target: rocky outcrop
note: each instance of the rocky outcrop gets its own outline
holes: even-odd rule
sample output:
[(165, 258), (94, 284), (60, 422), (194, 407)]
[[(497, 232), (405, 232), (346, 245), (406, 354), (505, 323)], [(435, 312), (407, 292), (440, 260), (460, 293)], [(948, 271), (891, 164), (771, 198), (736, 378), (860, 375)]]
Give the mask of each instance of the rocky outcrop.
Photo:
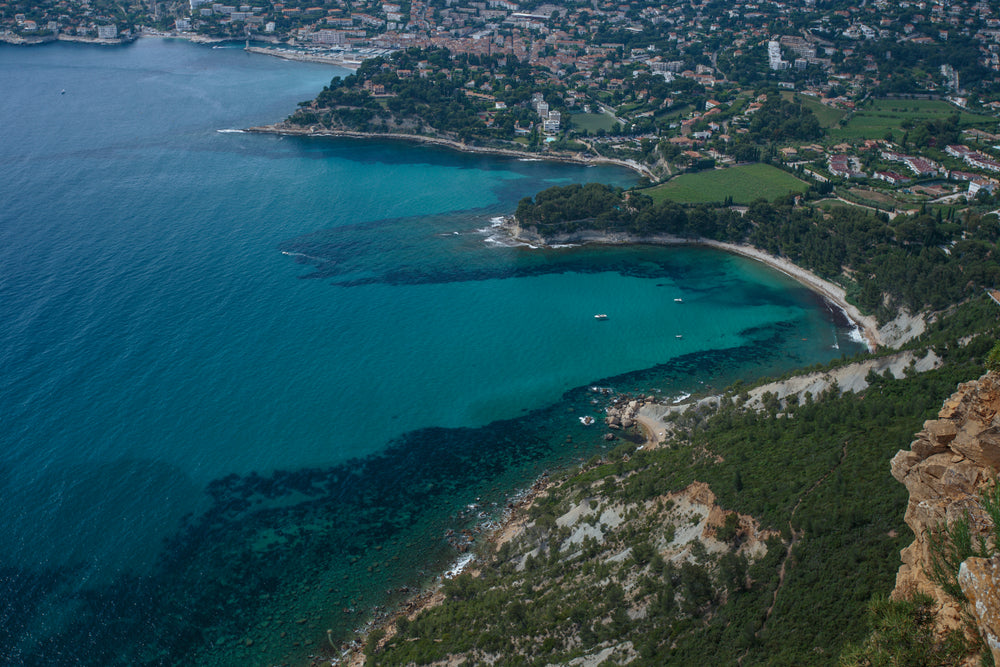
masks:
[(626, 395), (616, 399), (611, 406), (607, 408), (607, 414), (605, 420), (609, 428), (617, 429), (622, 428), (630, 428), (635, 425), (639, 410), (645, 406), (654, 404), (656, 400), (654, 396), (636, 398)]
[(970, 558), (961, 564), (958, 580), (963, 592), (969, 600), (969, 608), (977, 623), (981, 636), (992, 654), (995, 664), (1000, 664), (1000, 617), (1000, 557), (996, 556), (992, 558)]
[[(938, 621), (942, 628), (956, 628), (962, 625), (960, 604), (943, 592), (927, 575), (931, 560), (928, 532), (967, 516), (973, 533), (986, 536), (992, 524), (980, 504), (980, 490), (997, 478), (1000, 463), (1000, 373), (987, 373), (978, 380), (960, 385), (957, 390), (944, 404), (936, 420), (927, 420), (908, 450), (899, 451), (891, 463), (892, 475), (905, 485), (910, 495), (905, 520), (915, 534), (914, 542), (900, 552), (903, 563), (898, 572), (894, 594), (900, 596), (919, 591), (929, 594), (939, 603)], [(976, 607), (984, 610), (983, 618), (991, 618), (993, 624), (1000, 615), (1000, 587), (986, 585), (985, 574), (994, 572), (989, 564), (970, 563), (966, 565), (968, 583), (976, 588)]]

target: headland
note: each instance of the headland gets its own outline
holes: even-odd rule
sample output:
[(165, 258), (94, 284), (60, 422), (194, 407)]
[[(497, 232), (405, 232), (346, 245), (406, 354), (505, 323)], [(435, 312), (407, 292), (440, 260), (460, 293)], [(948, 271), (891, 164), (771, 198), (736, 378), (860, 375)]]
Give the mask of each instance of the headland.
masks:
[(246, 132), (295, 136), (326, 137), (335, 137), (359, 139), (376, 139), (413, 142), (442, 147), (464, 152), (503, 156), (529, 160), (543, 160), (590, 165), (614, 165), (628, 168), (647, 178), (655, 179), (655, 176), (648, 166), (636, 161), (550, 150), (536, 152), (519, 150), (512, 148), (469, 144), (453, 138), (396, 132), (364, 132), (349, 130), (331, 129), (319, 126), (302, 127), (285, 123), (275, 124), (245, 128)]

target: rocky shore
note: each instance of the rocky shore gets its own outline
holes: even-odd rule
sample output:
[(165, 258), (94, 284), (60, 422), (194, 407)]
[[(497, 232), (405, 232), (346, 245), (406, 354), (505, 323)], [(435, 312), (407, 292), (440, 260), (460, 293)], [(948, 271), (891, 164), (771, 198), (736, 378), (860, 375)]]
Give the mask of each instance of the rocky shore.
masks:
[(108, 46), (113, 46), (131, 43), (137, 39), (140, 35), (110, 39), (104, 39), (61, 33), (57, 33), (34, 37), (27, 37), (11, 33), (4, 34), (0, 33), (0, 43), (5, 43), (13, 45), (27, 46), (36, 45), (59, 41), (93, 44)]
[(479, 146), (464, 143), (456, 139), (445, 137), (389, 132), (381, 133), (331, 129), (320, 126), (299, 127), (284, 123), (246, 128), (246, 132), (298, 136), (339, 137), (345, 138), (397, 140), (439, 146), (463, 152), (487, 154), (533, 160), (545, 160), (590, 165), (613, 165), (628, 168), (651, 180), (657, 179), (649, 167), (633, 160), (623, 160), (592, 155), (584, 156), (576, 153), (546, 150), (539, 152), (533, 152), (501, 147)]
[[(338, 667), (362, 667), (365, 663), (364, 646), (370, 634), (381, 629), (385, 634), (381, 642), (389, 641), (395, 633), (396, 621), (401, 618), (413, 619), (423, 611), (441, 604), (445, 599), (441, 589), (445, 579), (450, 578), (467, 569), (476, 575), (476, 558), (471, 553), (462, 561), (463, 565), (443, 574), (428, 586), (411, 597), (394, 610), (379, 614), (357, 630), (359, 638), (341, 647), (340, 658), (327, 663)], [(546, 492), (554, 482), (547, 474), (543, 474), (528, 488), (513, 495), (508, 501), (498, 521), (491, 520), (483, 524), (479, 532), (482, 540), (497, 548), (521, 534), (527, 522), (527, 511), (538, 496)], [(462, 549), (458, 549), (455, 553), (465, 553), (471, 544)]]

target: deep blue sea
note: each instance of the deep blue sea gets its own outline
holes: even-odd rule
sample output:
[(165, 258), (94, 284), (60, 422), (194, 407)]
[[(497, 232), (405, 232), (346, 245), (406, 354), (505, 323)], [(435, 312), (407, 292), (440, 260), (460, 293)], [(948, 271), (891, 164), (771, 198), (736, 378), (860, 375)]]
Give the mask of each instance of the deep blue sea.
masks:
[(607, 399), (590, 386), (675, 397), (858, 352), (844, 320), (813, 294), (762, 265), (708, 249), (647, 247), (537, 249), (505, 243), (492, 225), (523, 197), (555, 184), (597, 181), (630, 187), (637, 177), (626, 170), (471, 155), (401, 143), (276, 137), (227, 131), (280, 120), (344, 70), (168, 40), (144, 39), (126, 48), (57, 44), (28, 48), (0, 47), (0, 623), (0, 663), (16, 665), (271, 665), (328, 654), (379, 605), (390, 605), (458, 557), (444, 535), (496, 513), (507, 497), (543, 472), (604, 451), (603, 429), (581, 425), (580, 415), (599, 415)]

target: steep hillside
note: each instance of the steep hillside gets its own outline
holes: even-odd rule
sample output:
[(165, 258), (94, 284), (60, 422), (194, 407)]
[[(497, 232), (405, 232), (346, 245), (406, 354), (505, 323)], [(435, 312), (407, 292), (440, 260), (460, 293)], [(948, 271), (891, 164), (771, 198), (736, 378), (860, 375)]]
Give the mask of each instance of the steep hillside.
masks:
[[(941, 630), (967, 629), (970, 611), (980, 618), (996, 614), (1000, 607), (993, 566), (981, 559), (965, 567), (965, 581), (958, 579), (958, 566), (972, 556), (993, 557), (998, 549), (993, 537), (999, 509), (996, 502), (997, 474), (1000, 469), (1000, 373), (990, 372), (975, 381), (962, 384), (944, 403), (936, 419), (927, 421), (910, 448), (899, 452), (892, 460), (892, 475), (906, 486), (909, 496), (905, 519), (916, 539), (902, 552), (903, 563), (897, 575), (894, 596), (903, 599), (917, 593), (928, 594), (934, 601), (937, 621)], [(993, 625), (982, 632), (995, 652), (1000, 649), (995, 621), (989, 621)], [(969, 600), (970, 591), (976, 596), (973, 604)]]
[(704, 406), (670, 417), (672, 427), (658, 447), (627, 444), (552, 481), (523, 517), (519, 529), (484, 547), (475, 571), (444, 582), (438, 604), (397, 621), (368, 637), (368, 664), (454, 664), (539, 665), (838, 664), (846, 647), (860, 646), (871, 636), (866, 613), (872, 598), (881, 599), (893, 590), (901, 549), (915, 539), (903, 519), (907, 504), (905, 489), (890, 476), (890, 460), (939, 409), (958, 383), (979, 376), (994, 339), (997, 311), (984, 297), (938, 319), (912, 347), (918, 359), (933, 350), (941, 365), (919, 373), (912, 365), (898, 373), (869, 373), (865, 388), (843, 392), (834, 384), (821, 393), (749, 403), (742, 391), (723, 396), (717, 408)]

